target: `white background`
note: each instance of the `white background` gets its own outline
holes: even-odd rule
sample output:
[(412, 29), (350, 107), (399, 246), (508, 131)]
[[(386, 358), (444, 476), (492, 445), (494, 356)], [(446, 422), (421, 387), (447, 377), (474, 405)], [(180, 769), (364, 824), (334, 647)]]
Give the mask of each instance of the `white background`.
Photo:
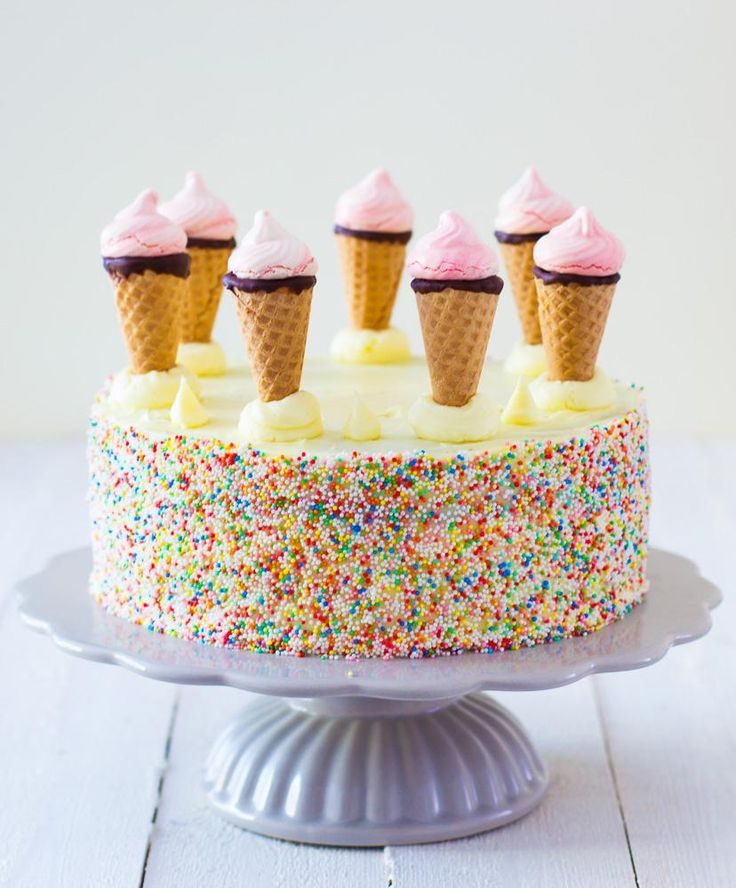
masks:
[[(143, 187), (153, 186), (169, 197), (189, 168), (200, 170), (216, 192), (227, 198), (245, 230), (254, 211), (263, 206), (309, 243), (322, 265), (312, 314), (311, 349), (323, 352), (345, 316), (331, 231), (333, 205), (339, 192), (377, 164), (386, 165), (417, 210), (416, 232), (433, 228), (438, 212), (452, 206), (463, 213), (490, 239), (497, 197), (532, 161), (552, 186), (591, 209), (624, 240), (628, 253), (604, 342), (602, 360), (609, 372), (646, 385), (655, 427), (662, 431), (734, 433), (732, 345), (736, 321), (732, 248), (734, 233), (734, 6), (726, 2), (475, 2), (199, 2), (115, 3), (74, 0), (63, 3), (12, 3), (4, 10), (0, 43), (3, 136), (0, 140), (0, 239), (3, 255), (0, 435), (51, 435), (82, 430), (90, 401), (102, 378), (125, 362), (111, 291), (98, 258), (98, 229)], [(490, 349), (504, 355), (518, 334), (510, 294), (498, 314)], [(226, 297), (215, 334), (233, 356), (242, 356), (234, 312)], [(395, 320), (420, 344), (412, 294), (404, 281)]]

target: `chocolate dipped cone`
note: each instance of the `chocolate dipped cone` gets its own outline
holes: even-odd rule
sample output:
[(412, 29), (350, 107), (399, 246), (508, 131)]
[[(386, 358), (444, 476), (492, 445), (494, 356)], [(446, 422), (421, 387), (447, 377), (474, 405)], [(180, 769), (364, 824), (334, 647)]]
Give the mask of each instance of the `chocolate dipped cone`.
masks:
[(522, 337), (525, 344), (538, 345), (543, 341), (538, 313), (538, 301), (533, 268), (533, 252), (535, 241), (530, 240), (519, 243), (498, 242), (513, 293), (522, 330)]
[(140, 273), (132, 274), (126, 277), (116, 275), (112, 276), (116, 289), (116, 304), (133, 372), (166, 371), (175, 366), (180, 336), (182, 307), (186, 298), (187, 286), (186, 278), (170, 274), (160, 273), (148, 269)]
[(406, 243), (386, 240), (373, 240), (358, 236), (336, 234), (352, 327), (359, 329), (383, 330), (389, 327), (405, 259)]
[(248, 354), (253, 374), (256, 379), (260, 399), (265, 402), (279, 400), (299, 391), (309, 322), (313, 285), (297, 293), (285, 286), (272, 291), (262, 290), (251, 292), (233, 288), (243, 338)]
[(447, 288), (438, 292), (416, 293), (417, 302), (434, 401), (439, 404), (459, 407), (464, 405), (476, 394), (498, 301), (498, 294)]
[(541, 329), (545, 352), (548, 379), (560, 381), (588, 381), (594, 376), (598, 353), (614, 292), (617, 283), (591, 284), (553, 282), (547, 283), (536, 277)]
[(227, 262), (232, 249), (229, 245), (225, 248), (195, 247), (189, 246), (187, 251), (191, 259), (191, 268), (185, 309), (182, 321), (182, 342), (210, 342), (223, 288), (222, 279), (227, 270)]

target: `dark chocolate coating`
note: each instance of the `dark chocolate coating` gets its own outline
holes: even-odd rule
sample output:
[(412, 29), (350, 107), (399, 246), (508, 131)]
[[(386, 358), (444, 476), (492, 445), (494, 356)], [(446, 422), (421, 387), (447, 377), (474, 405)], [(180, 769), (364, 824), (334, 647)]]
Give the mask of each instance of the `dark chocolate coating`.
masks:
[(350, 229), (336, 224), (334, 227), (334, 232), (341, 235), (361, 238), (367, 240), (398, 243), (405, 244), (411, 239), (412, 231), (400, 232), (365, 231)]
[(620, 273), (603, 276), (583, 275), (571, 273), (561, 273), (552, 271), (548, 271), (534, 265), (533, 270), (534, 275), (546, 283), (576, 283), (583, 286), (602, 285), (617, 283), (620, 279)]
[(183, 278), (188, 278), (190, 271), (191, 260), (187, 252), (169, 255), (148, 257), (144, 256), (138, 257), (123, 257), (113, 258), (103, 257), (103, 266), (110, 275), (125, 278), (150, 270), (160, 274), (168, 274)]
[(494, 234), (497, 241), (501, 243), (517, 244), (536, 241), (543, 237), (547, 232), (517, 234), (500, 231), (495, 231)]
[(440, 292), (446, 289), (452, 289), (491, 294), (500, 294), (505, 282), (498, 276), (494, 275), (486, 278), (473, 280), (436, 280), (416, 278), (411, 281), (411, 287), (415, 292), (422, 293)]
[(232, 249), (236, 247), (236, 242), (235, 238), (221, 240), (202, 238), (193, 238), (189, 237), (187, 241), (187, 247), (191, 247), (209, 249), (223, 249), (228, 248)]
[(278, 279), (259, 279), (241, 278), (230, 272), (223, 277), (223, 285), (230, 290), (240, 290), (246, 292), (273, 292), (284, 287), (297, 294), (314, 286), (316, 282), (316, 276), (297, 276)]

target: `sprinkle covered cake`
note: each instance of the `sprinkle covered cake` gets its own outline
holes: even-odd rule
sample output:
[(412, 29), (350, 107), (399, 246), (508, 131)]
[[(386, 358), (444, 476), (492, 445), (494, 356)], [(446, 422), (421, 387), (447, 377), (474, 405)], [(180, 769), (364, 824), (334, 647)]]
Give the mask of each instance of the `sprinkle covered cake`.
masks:
[[(595, 363), (623, 257), (620, 244), (585, 208), (574, 212), (530, 171), (501, 201), (505, 224), (498, 238), (535, 237), (511, 276), (525, 338), (504, 368), (485, 357), (503, 286), (494, 252), (456, 212), (443, 213), (437, 229), (419, 240), (406, 258), (427, 357), (410, 359), (390, 319), (413, 215), (386, 172), (376, 171), (340, 198), (336, 226), (352, 326), (340, 333), (331, 358), (304, 358), (312, 304), (318, 310), (317, 264), (308, 248), (266, 213), (257, 214), (253, 226), (223, 263), (236, 226), (225, 205), (192, 175), (176, 199), (160, 206), (153, 191), (144, 193), (102, 232), (103, 258), (113, 284), (131, 364), (107, 382), (91, 411), (89, 448), (93, 559), (91, 591), (107, 611), (156, 631), (199, 642), (269, 653), (339, 657), (417, 657), (473, 651), (502, 651), (588, 633), (624, 616), (645, 596), (649, 491), (647, 421), (640, 389), (610, 380)], [(235, 303), (250, 365), (226, 367), (221, 350), (210, 338), (222, 277)], [(524, 207), (564, 216), (526, 233)], [(536, 295), (540, 344), (529, 319), (531, 290)], [(197, 285), (183, 289), (195, 253)]]

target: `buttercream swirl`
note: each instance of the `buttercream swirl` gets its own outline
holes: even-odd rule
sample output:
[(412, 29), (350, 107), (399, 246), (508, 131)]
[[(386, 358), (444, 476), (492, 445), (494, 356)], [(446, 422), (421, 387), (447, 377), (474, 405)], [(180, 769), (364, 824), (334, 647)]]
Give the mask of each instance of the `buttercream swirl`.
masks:
[(551, 190), (542, 180), (534, 167), (529, 167), (515, 184), (510, 187), (500, 198), (498, 213), (495, 222), (495, 230), (510, 234), (523, 234), (544, 233), (568, 219), (574, 211), (574, 207), (568, 200)]
[(343, 193), (338, 200), (335, 213), (336, 225), (357, 231), (386, 232), (406, 232), (412, 230), (413, 220), (413, 211), (398, 189), (386, 170), (380, 168), (371, 172), (357, 184)]
[(498, 270), (498, 259), (491, 247), (481, 241), (470, 224), (456, 211), (445, 211), (440, 215), (438, 227), (433, 231), (419, 239), (408, 258), (407, 267), (413, 278), (435, 280), (480, 280), (496, 274)]
[(170, 200), (160, 205), (159, 212), (183, 228), (189, 238), (199, 238), (209, 240), (230, 240), (236, 235), (237, 223), (225, 202), (211, 193), (208, 189), (202, 177), (197, 172), (190, 172), (186, 174), (184, 187)]
[(618, 273), (623, 263), (625, 254), (623, 246), (616, 236), (602, 227), (590, 210), (582, 206), (566, 221), (554, 228), (535, 244), (533, 254), (535, 264), (544, 270), (562, 274), (575, 274), (596, 277), (602, 277)]
[(246, 279), (282, 279), (301, 276), (315, 276), (318, 266), (308, 247), (301, 241), (286, 231), (273, 217), (268, 211), (259, 211), (255, 214), (253, 226), (244, 237), (238, 248), (231, 254), (228, 264), (228, 270), (239, 278)]
[(182, 228), (157, 211), (157, 193), (151, 189), (141, 192), (134, 201), (115, 216), (112, 222), (103, 229), (101, 236), (101, 254), (106, 258), (141, 257), (153, 257), (171, 255), (185, 252), (188, 237)]

